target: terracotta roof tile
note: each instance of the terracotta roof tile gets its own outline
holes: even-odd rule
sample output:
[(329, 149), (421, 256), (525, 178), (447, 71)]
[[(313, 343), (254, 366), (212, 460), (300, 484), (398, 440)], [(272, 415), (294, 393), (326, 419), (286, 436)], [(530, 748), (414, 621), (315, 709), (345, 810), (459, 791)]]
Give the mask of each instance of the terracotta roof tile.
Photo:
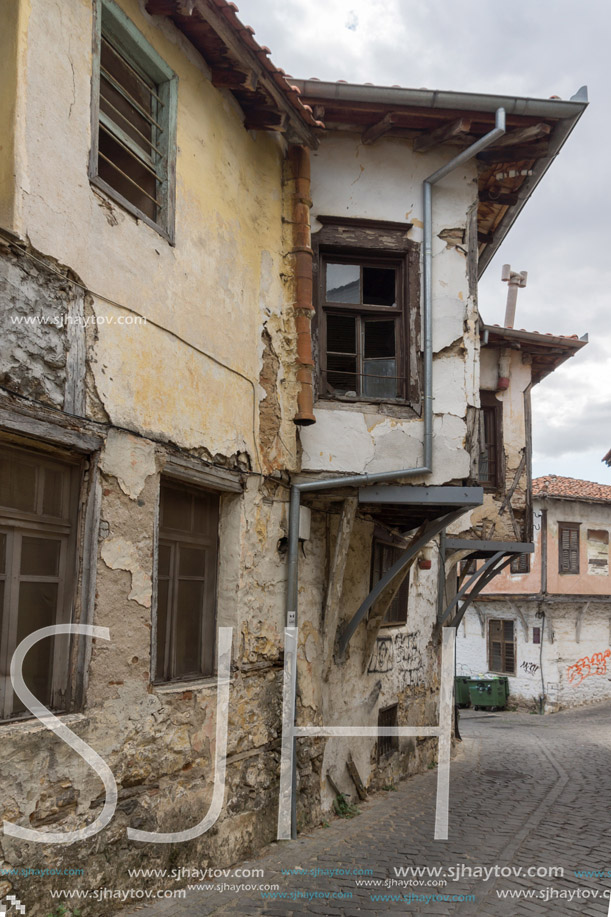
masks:
[(534, 479), (532, 483), (533, 496), (544, 496), (601, 502), (611, 502), (611, 485), (605, 485), (589, 481), (554, 475), (546, 475)]

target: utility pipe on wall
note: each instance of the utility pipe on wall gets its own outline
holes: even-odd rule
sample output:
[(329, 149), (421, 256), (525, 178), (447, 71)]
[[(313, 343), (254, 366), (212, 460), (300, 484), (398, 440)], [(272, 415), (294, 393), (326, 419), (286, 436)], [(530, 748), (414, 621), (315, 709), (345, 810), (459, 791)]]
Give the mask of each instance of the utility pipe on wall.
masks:
[[(423, 466), (371, 474), (367, 473), (310, 481), (291, 485), (288, 543), (287, 598), (285, 627), (296, 628), (298, 623), (298, 566), (299, 522), (301, 493), (327, 490), (342, 486), (362, 486), (375, 483), (383, 483), (430, 474), (433, 469), (432, 439), (433, 435), (433, 386), (432, 293), (432, 187), (455, 169), (469, 160), (505, 133), (505, 109), (498, 108), (495, 117), (495, 128), (489, 132), (423, 181), (423, 313), (422, 318), (424, 361), (423, 423)], [(296, 716), (297, 662), (297, 631), (291, 631), (294, 639), (286, 641), (286, 652), (290, 652), (292, 658), (285, 663), (293, 675), (289, 691), (285, 691), (284, 704), (290, 704), (290, 722), (294, 724)], [(292, 761), (292, 837), (296, 839), (296, 754), (293, 746)], [(283, 723), (288, 720), (289, 711), (283, 711)]]

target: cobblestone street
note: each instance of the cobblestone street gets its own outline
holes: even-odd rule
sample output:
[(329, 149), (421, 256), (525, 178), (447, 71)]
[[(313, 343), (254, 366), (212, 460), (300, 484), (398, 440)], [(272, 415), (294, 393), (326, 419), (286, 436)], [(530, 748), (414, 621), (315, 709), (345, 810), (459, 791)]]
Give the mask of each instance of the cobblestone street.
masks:
[[(526, 714), (467, 712), (461, 716), (462, 743), (452, 766), (449, 841), (434, 842), (433, 831), (436, 771), (408, 779), (396, 792), (383, 793), (361, 805), (361, 815), (351, 820), (333, 819), (329, 828), (318, 828), (294, 842), (275, 845), (246, 865), (265, 869), (265, 876), (249, 884), (278, 885), (277, 897), (264, 899), (261, 891), (223, 892), (191, 890), (185, 899), (167, 900), (121, 913), (149, 917), (226, 914), (289, 915), (315, 914), (327, 917), (363, 915), (482, 915), (486, 917), (578, 914), (591, 917), (609, 914), (609, 902), (601, 896), (611, 885), (611, 706), (607, 704), (541, 717)], [(396, 875), (398, 867), (441, 867), (439, 878)], [(486, 877), (469, 875), (469, 869), (503, 866), (503, 875)], [(607, 879), (575, 877), (575, 870), (609, 870)], [(283, 870), (305, 869), (301, 875), (284, 875)], [(544, 867), (556, 867), (556, 873), (543, 875)], [(539, 877), (526, 876), (528, 870), (539, 871)], [(230, 883), (249, 882), (243, 879), (225, 879)], [(328, 875), (339, 869), (350, 875)], [(364, 877), (358, 870), (373, 870)], [(433, 900), (444, 897), (464, 900)]]

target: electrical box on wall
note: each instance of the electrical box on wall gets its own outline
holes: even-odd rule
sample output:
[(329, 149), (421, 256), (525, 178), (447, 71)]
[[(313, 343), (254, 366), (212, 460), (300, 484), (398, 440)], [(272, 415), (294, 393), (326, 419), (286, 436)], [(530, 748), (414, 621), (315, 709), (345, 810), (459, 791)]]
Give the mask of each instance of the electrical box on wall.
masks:
[(311, 519), (311, 511), (307, 506), (300, 506), (299, 525), (299, 541), (307, 541), (310, 539)]

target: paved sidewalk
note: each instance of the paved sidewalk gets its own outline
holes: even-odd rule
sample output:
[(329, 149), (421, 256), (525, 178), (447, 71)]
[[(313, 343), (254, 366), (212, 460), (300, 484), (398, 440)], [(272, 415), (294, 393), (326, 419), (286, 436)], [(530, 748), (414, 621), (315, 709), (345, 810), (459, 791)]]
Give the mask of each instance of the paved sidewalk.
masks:
[[(272, 845), (261, 857), (239, 866), (264, 868), (264, 879), (224, 879), (229, 883), (277, 885), (279, 898), (263, 898), (263, 891), (188, 891), (187, 897), (120, 912), (125, 917), (203, 917), (207, 915), (323, 915), (327, 917), (376, 917), (389, 914), (506, 917), (578, 914), (584, 917), (608, 917), (610, 903), (601, 896), (611, 885), (611, 706), (607, 704), (543, 717), (512, 713), (465, 712), (461, 718), (462, 744), (451, 771), (449, 841), (433, 841), (436, 770), (403, 782), (396, 792), (383, 793), (360, 805), (361, 815), (351, 820), (333, 819), (329, 828), (319, 828), (293, 842)], [(409, 866), (455, 868), (445, 879), (398, 877), (394, 869)], [(609, 870), (609, 878), (578, 878), (574, 870)], [(477, 867), (502, 868), (502, 875), (485, 877)], [(447, 885), (385, 884), (385, 880), (406, 883), (447, 881)], [(564, 874), (542, 875), (547, 867), (563, 868)], [(305, 869), (301, 875), (284, 875), (282, 870)], [(525, 891), (540, 897), (516, 897)], [(369, 876), (358, 875), (359, 870), (373, 870)], [(429, 900), (410, 900), (410, 894)], [(522, 875), (508, 872), (522, 868)], [(533, 878), (524, 874), (533, 868)]]

